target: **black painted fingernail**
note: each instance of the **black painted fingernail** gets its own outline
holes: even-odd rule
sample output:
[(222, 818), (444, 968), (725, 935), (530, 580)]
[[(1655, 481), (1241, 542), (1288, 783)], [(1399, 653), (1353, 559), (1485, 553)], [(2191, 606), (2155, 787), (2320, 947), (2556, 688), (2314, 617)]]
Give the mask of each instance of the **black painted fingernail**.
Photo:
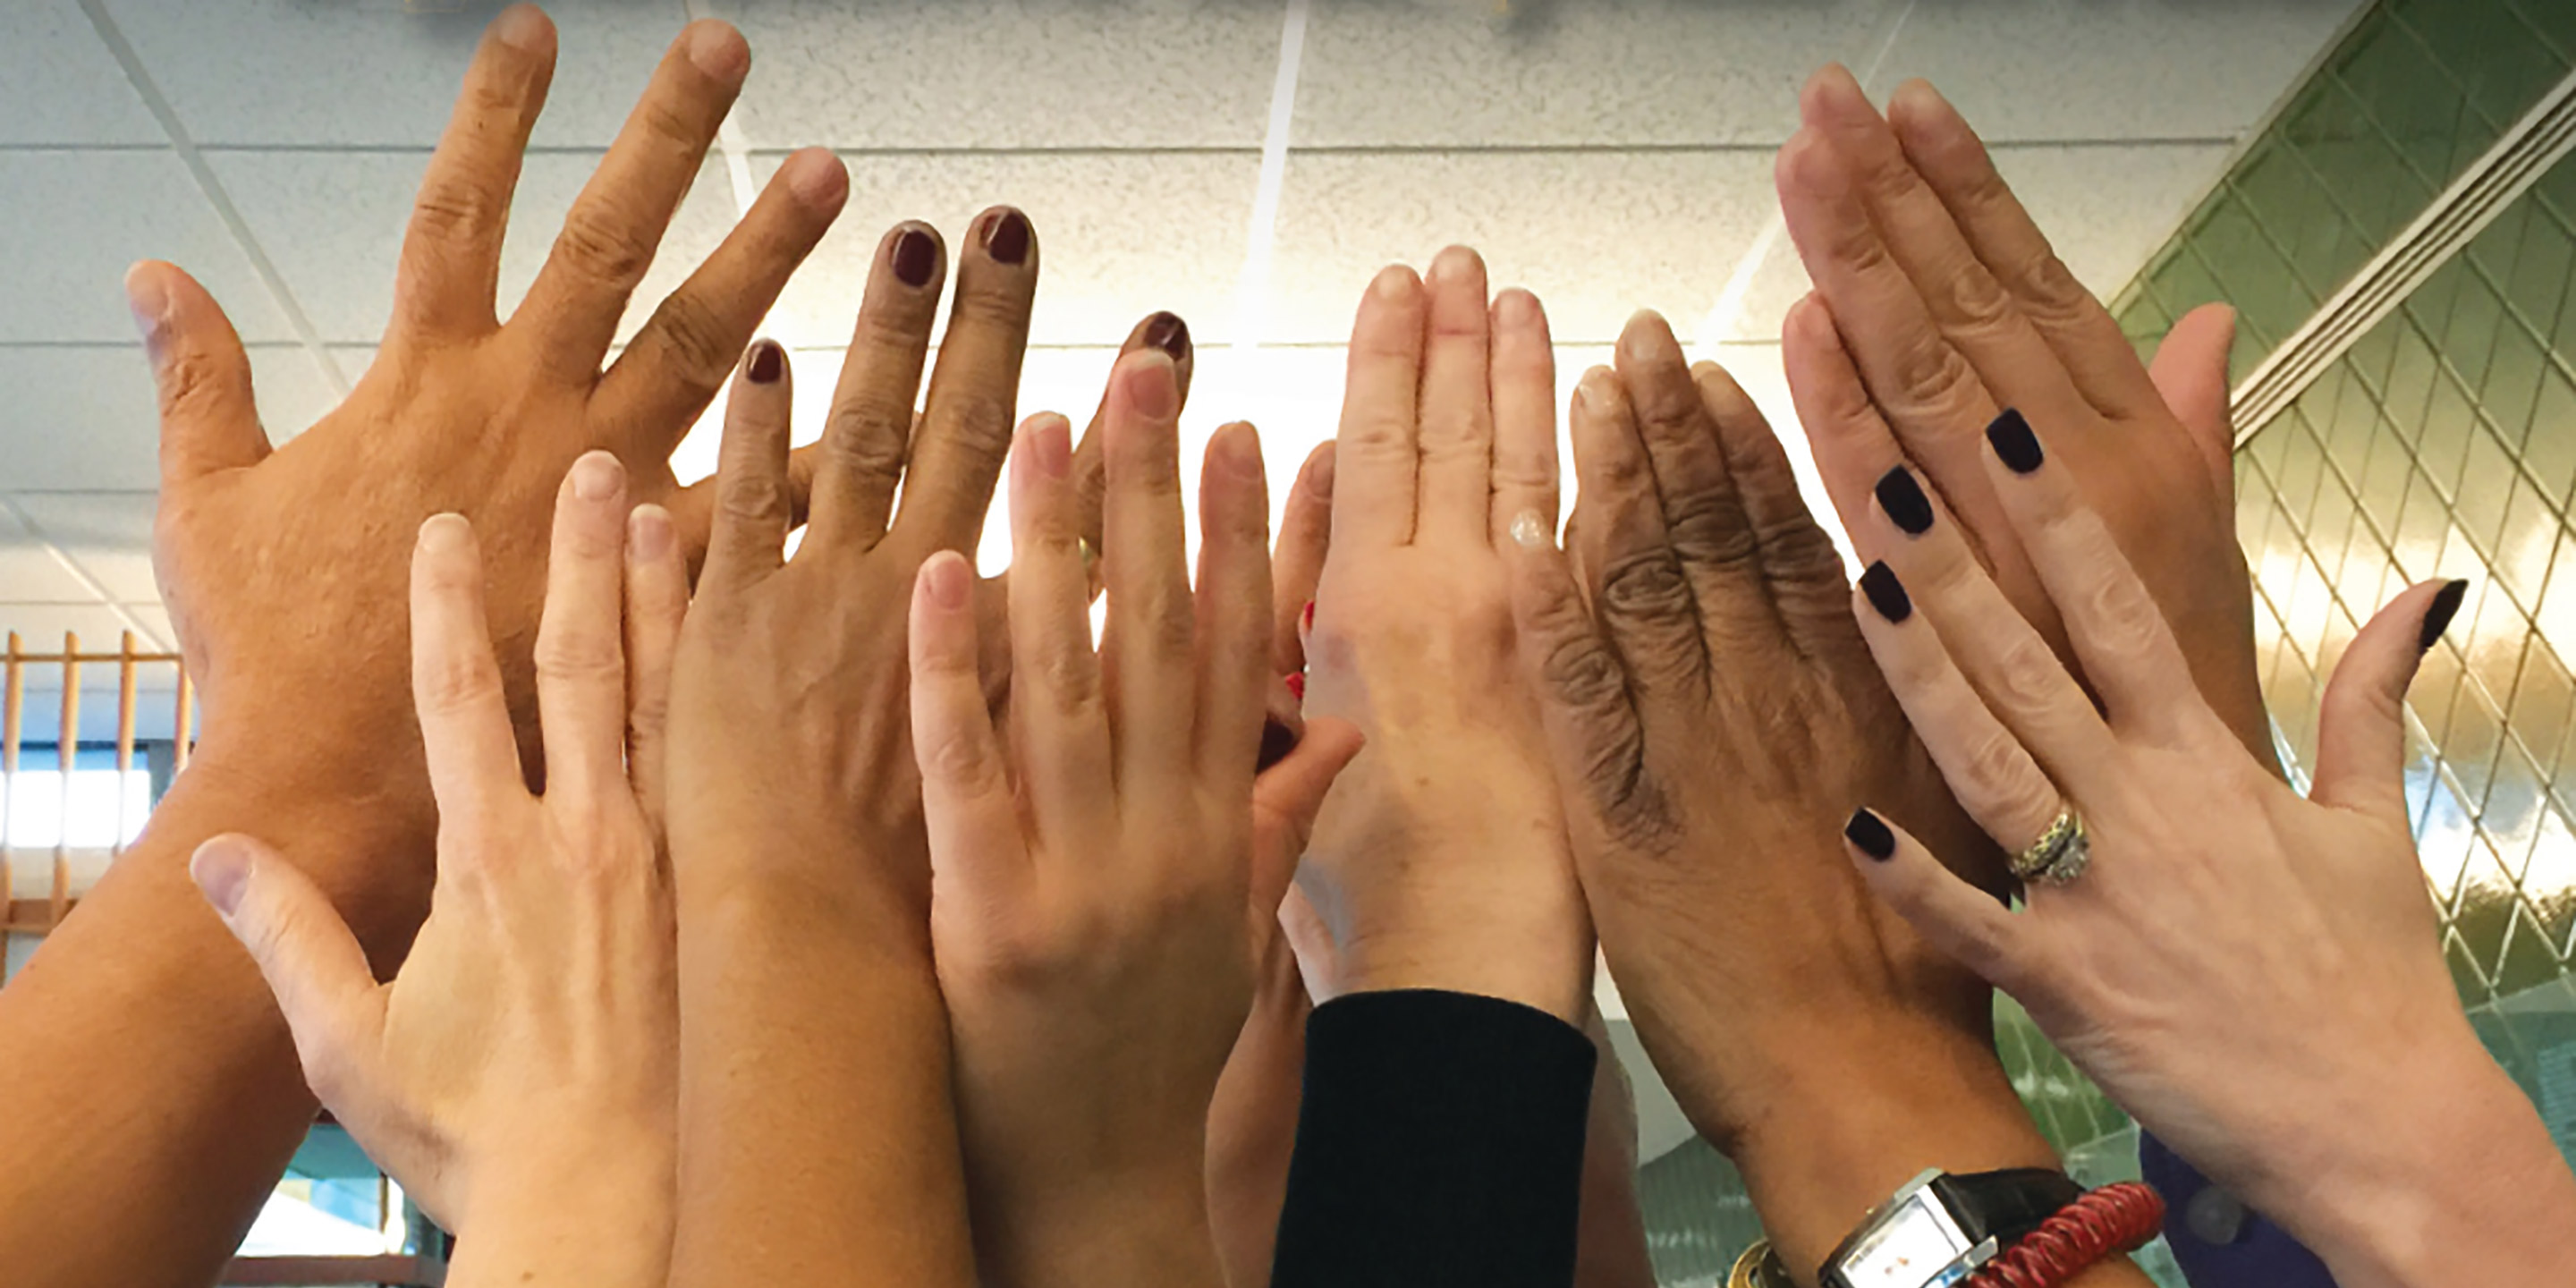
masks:
[(2419, 637), (2419, 653), (2428, 651), (2441, 638), (2461, 607), (2469, 584), (2466, 579), (2456, 579), (2447, 583), (2432, 600), (2422, 621)]
[(1909, 469), (1900, 464), (1881, 476), (1874, 488), (1880, 506), (1903, 532), (1918, 536), (1928, 531), (1934, 521), (1934, 511), (1927, 496)]
[(783, 350), (776, 342), (764, 339), (756, 342), (752, 349), (748, 365), (747, 376), (752, 383), (764, 385), (774, 383), (782, 374), (784, 363)]
[(1884, 862), (1893, 856), (1896, 843), (1892, 830), (1871, 810), (1862, 807), (1852, 814), (1844, 829), (1844, 835), (1857, 848), (1874, 860)]
[(1167, 312), (1159, 312), (1149, 319), (1143, 337), (1145, 343), (1163, 351), (1177, 363), (1189, 357), (1192, 347), (1190, 332), (1186, 321), (1177, 315)]
[(1025, 260), (1030, 241), (1030, 227), (1025, 216), (1015, 209), (1005, 209), (988, 220), (983, 231), (983, 244), (990, 258), (1005, 264), (1018, 265)]
[(2007, 467), (2017, 474), (2027, 475), (2039, 468), (2045, 459), (2042, 448), (2025, 419), (2016, 409), (2006, 409), (1988, 427), (1987, 436), (1995, 452)]
[(1913, 612), (1910, 597), (1894, 573), (1882, 560), (1871, 564), (1861, 575), (1860, 586), (1874, 609), (1891, 624), (1903, 623)]
[(1299, 741), (1297, 735), (1282, 722), (1273, 719), (1264, 724), (1257, 760), (1257, 770), (1266, 770), (1280, 762), (1293, 752)]
[(898, 279), (910, 287), (919, 288), (929, 285), (936, 267), (937, 247), (935, 240), (926, 232), (918, 228), (904, 230), (894, 245), (891, 264)]

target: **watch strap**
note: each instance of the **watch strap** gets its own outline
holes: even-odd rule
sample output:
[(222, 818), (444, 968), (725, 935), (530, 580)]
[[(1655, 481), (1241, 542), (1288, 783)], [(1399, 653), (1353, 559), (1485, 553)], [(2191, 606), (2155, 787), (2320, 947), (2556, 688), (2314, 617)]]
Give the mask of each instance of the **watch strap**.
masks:
[(1931, 1184), (1972, 1244), (1992, 1238), (1999, 1249), (2009, 1249), (2055, 1214), (2082, 1197), (2085, 1189), (2062, 1171), (2046, 1168), (2018, 1168), (1966, 1174), (1943, 1174)]

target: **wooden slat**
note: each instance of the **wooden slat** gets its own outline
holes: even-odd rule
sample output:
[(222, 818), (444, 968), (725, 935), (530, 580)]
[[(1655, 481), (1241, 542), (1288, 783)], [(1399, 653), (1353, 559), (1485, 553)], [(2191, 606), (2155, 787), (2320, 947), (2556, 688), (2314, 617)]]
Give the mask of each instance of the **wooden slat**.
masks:
[(51, 902), (49, 925), (59, 925), (69, 906), (68, 865), (73, 789), (78, 748), (81, 657), (76, 633), (66, 632), (61, 664), (63, 676), (57, 749), (61, 786), (56, 844), (54, 848), (49, 897)]
[(122, 809), (126, 784), (132, 769), (136, 725), (137, 685), (135, 637), (130, 629), (121, 636), (119, 668), (119, 698), (115, 750), (115, 829), (111, 845), (111, 854), (121, 854), (125, 844), (122, 823)]

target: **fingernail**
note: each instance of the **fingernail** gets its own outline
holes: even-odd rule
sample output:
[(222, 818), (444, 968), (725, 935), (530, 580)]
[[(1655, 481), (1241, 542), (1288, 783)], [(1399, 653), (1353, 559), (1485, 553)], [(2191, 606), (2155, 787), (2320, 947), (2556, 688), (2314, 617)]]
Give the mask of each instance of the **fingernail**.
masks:
[[(1302, 704), (1306, 696), (1307, 678), (1303, 671), (1289, 673), (1283, 677), (1283, 682), (1293, 696)], [(1311, 604), (1308, 609), (1311, 613)]]
[(148, 339), (157, 335), (165, 324), (170, 305), (169, 297), (161, 282), (159, 273), (145, 270), (139, 264), (128, 271), (126, 279), (130, 310), (140, 333)]
[(1264, 725), (1255, 770), (1265, 770), (1285, 759), (1294, 751), (1298, 741), (1297, 734), (1281, 721), (1267, 720)]
[(1381, 270), (1372, 283), (1370, 291), (1383, 301), (1392, 302), (1402, 300), (1411, 294), (1417, 284), (1411, 269), (1402, 265), (1393, 265)]
[(1579, 379), (1572, 399), (1573, 411), (1582, 414), (1592, 414), (1606, 401), (1609, 385), (1618, 378), (1610, 367), (1596, 365), (1585, 372)]
[(660, 506), (649, 503), (635, 507), (629, 518), (629, 546), (634, 561), (640, 563), (653, 562), (665, 558), (675, 543), (675, 532), (669, 512)]
[(2016, 474), (2027, 475), (2039, 468), (2045, 459), (2042, 448), (2023, 416), (2016, 409), (2006, 409), (1987, 428), (1987, 438), (2000, 460)]
[(1171, 357), (1176, 364), (1191, 355), (1192, 347), (1191, 335), (1186, 321), (1177, 315), (1167, 312), (1159, 312), (1148, 321), (1143, 338), (1145, 343), (1161, 350)]
[(2433, 645), (2440, 640), (2462, 605), (2469, 583), (2466, 579), (2455, 579), (2443, 586), (2430, 603), (2423, 618), (2419, 635), (2419, 653), (2428, 652)]
[(1252, 425), (1245, 422), (1233, 422), (1219, 428), (1212, 441), (1213, 455), (1220, 466), (1245, 479), (1260, 477), (1263, 470), (1258, 434)]
[(1167, 357), (1156, 352), (1130, 359), (1130, 369), (1126, 378), (1131, 407), (1137, 414), (1150, 419), (1166, 419), (1176, 415), (1179, 409), (1176, 369)]
[(1496, 297), (1494, 311), (1497, 322), (1516, 327), (1532, 326), (1542, 320), (1541, 305), (1533, 293), (1521, 288), (1509, 288)]
[(1028, 431), (1027, 444), (1031, 459), (1041, 477), (1050, 480), (1061, 480), (1070, 473), (1070, 426), (1066, 419), (1059, 415), (1047, 414), (1038, 418)]
[(444, 512), (432, 516), (424, 521), (417, 534), (417, 541), (421, 548), (436, 551), (454, 550), (463, 546), (470, 536), (470, 523), (460, 513)]
[(908, 286), (918, 289), (929, 285), (936, 266), (937, 250), (936, 240), (920, 228), (908, 228), (897, 238), (892, 254), (892, 266), (898, 279)]
[(1871, 564), (1860, 577), (1861, 588), (1874, 609), (1890, 624), (1900, 624), (1911, 616), (1912, 607), (1909, 596), (1893, 572), (1882, 560)]
[(775, 383), (782, 373), (784, 365), (783, 349), (774, 341), (764, 339), (754, 343), (749, 359), (747, 374), (751, 383), (765, 385)]
[(1534, 509), (1525, 509), (1516, 514), (1510, 525), (1510, 532), (1516, 543), (1525, 549), (1533, 550), (1542, 549), (1548, 545), (1552, 536), (1551, 526), (1542, 514)]
[(997, 262), (1012, 265), (1022, 264), (1029, 248), (1031, 230), (1026, 218), (1019, 210), (1006, 208), (988, 219), (983, 229), (982, 242), (987, 254)]
[(1312, 493), (1317, 499), (1329, 502), (1332, 496), (1335, 478), (1337, 453), (1328, 443), (1321, 452), (1313, 458), (1310, 469), (1309, 482)]
[(1844, 829), (1844, 835), (1857, 848), (1874, 860), (1884, 862), (1892, 857), (1896, 844), (1894, 834), (1882, 819), (1866, 808), (1861, 808), (1852, 814)]
[(588, 501), (606, 501), (617, 491), (623, 472), (622, 466), (612, 454), (602, 451), (594, 451), (585, 454), (575, 462), (572, 472), (572, 489), (576, 497)]
[(233, 836), (217, 836), (206, 841), (196, 849), (189, 863), (190, 875), (213, 907), (225, 918), (233, 916), (240, 903), (250, 876), (252, 859), (248, 846)]
[(502, 44), (522, 52), (534, 52), (542, 47), (547, 26), (546, 21), (534, 5), (520, 4), (506, 10), (493, 22), (493, 32)]
[(820, 210), (835, 209), (846, 198), (848, 190), (848, 172), (828, 150), (818, 148), (805, 150), (790, 156), (782, 167), (786, 181), (791, 190), (810, 208)]
[(1316, 611), (1316, 602), (1311, 599), (1305, 603), (1301, 617), (1301, 631), (1311, 633), (1314, 626)]
[(721, 82), (739, 81), (748, 71), (749, 49), (737, 32), (720, 21), (702, 24), (690, 34), (687, 56), (706, 75)]
[(934, 605), (944, 610), (960, 610), (966, 607), (970, 591), (970, 573), (964, 558), (952, 551), (943, 551), (932, 556), (923, 566), (922, 575), (927, 582), (930, 597)]
[(1926, 533), (1934, 522), (1935, 513), (1927, 496), (1909, 469), (1900, 463), (1883, 474), (1875, 485), (1874, 491), (1881, 508), (1900, 529), (1912, 537)]

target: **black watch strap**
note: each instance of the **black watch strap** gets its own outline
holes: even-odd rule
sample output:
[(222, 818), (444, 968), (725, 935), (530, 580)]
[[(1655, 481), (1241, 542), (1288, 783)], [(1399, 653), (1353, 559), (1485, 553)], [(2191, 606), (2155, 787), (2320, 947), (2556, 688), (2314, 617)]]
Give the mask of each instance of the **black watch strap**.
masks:
[(2051, 1217), (2083, 1196), (2084, 1188), (2060, 1170), (2042, 1168), (2019, 1168), (1967, 1174), (1943, 1174), (1931, 1184), (1972, 1244), (1993, 1237), (1999, 1250), (2010, 1248)]

